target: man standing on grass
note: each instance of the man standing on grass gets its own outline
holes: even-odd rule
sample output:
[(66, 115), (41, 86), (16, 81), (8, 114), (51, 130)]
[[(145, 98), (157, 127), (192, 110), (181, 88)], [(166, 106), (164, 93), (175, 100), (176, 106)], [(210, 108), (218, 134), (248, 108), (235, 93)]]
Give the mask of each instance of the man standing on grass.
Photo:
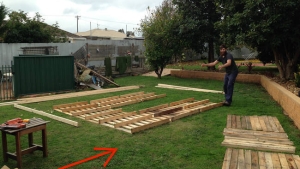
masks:
[(232, 101), (233, 92), (234, 86), (235, 81), (238, 74), (238, 69), (232, 55), (231, 54), (227, 52), (227, 48), (223, 43), (220, 47), (220, 55), (218, 59), (213, 62), (201, 65), (202, 67), (207, 66), (207, 67), (214, 66), (218, 63), (221, 62), (222, 62), (222, 66), (221, 64), (218, 68), (220, 70), (224, 68), (225, 68), (226, 72), (224, 79), (224, 82), (223, 89), (225, 93), (225, 100), (223, 104), (223, 105), (228, 106), (230, 106)]

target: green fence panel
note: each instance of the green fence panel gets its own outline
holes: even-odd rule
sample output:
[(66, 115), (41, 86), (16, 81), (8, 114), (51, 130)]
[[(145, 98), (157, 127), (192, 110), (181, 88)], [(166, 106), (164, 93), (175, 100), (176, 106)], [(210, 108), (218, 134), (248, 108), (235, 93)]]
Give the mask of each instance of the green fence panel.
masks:
[(54, 56), (44, 55), (40, 56), (36, 55), (30, 56), (26, 56), (14, 56), (14, 67), (13, 71), (14, 75), (14, 91), (15, 97), (23, 95), (52, 92), (70, 90), (74, 89), (74, 56), (57, 56), (59, 55)]

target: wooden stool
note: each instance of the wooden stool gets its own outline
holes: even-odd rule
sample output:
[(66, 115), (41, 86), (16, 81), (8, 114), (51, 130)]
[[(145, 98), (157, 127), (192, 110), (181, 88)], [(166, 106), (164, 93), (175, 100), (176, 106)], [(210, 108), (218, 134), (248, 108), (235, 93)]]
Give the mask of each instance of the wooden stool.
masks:
[[(47, 157), (48, 156), (47, 149), (47, 141), (46, 124), (50, 121), (45, 121), (39, 118), (32, 118), (34, 119), (30, 119), (30, 123), (26, 124), (26, 128), (16, 129), (8, 129), (0, 128), (2, 135), (2, 140), (3, 156), (4, 162), (7, 162), (9, 158), (13, 159), (17, 161), (17, 167), (20, 168), (22, 167), (22, 155), (28, 154), (33, 152), (37, 150), (39, 150), (43, 151), (43, 157)], [(7, 134), (16, 136), (15, 137), (16, 151), (17, 152), (13, 153), (8, 152), (7, 143), (7, 138), (6, 136)], [(42, 132), (42, 147), (41, 145), (37, 145), (33, 143), (33, 132), (39, 131), (41, 130)], [(28, 134), (28, 138), (29, 148), (22, 150), (21, 149), (21, 143), (20, 136)]]

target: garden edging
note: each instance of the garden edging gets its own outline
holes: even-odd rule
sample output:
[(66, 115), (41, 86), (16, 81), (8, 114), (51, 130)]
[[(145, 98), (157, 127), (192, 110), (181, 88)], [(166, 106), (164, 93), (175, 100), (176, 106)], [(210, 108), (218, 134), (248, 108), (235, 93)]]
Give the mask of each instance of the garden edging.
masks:
[[(253, 74), (239, 74), (237, 77), (236, 81), (238, 82), (253, 83), (261, 84), (273, 98), (275, 101), (279, 103), (285, 112), (294, 122), (298, 129), (300, 129), (300, 98), (275, 82), (272, 81), (268, 78), (266, 76)], [(191, 71), (183, 70), (171, 70), (171, 76), (182, 78), (193, 78), (206, 79), (219, 80), (223, 81), (224, 75), (224, 73), (214, 72)]]

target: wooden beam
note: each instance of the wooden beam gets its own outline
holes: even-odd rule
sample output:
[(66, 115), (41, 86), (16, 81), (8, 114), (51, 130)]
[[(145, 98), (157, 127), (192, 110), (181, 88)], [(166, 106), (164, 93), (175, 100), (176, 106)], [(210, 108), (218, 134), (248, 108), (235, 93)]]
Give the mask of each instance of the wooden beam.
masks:
[(78, 126), (78, 122), (77, 122), (64, 118), (50, 114), (47, 113), (42, 111), (37, 110), (23, 106), (16, 104), (14, 104), (15, 109), (16, 108), (30, 112), (44, 116), (55, 120), (60, 121), (64, 123), (72, 125), (77, 127)]
[[(109, 83), (113, 84), (118, 87), (119, 87), (121, 86), (115, 83), (109, 79), (108, 79), (105, 77), (97, 73), (96, 71), (92, 70), (91, 71), (95, 77), (96, 76), (97, 76), (102, 79), (108, 82)], [(86, 69), (90, 69), (88, 68), (82, 64), (78, 62), (76, 62), (76, 65), (80, 67)]]
[(80, 105), (85, 105), (89, 103), (86, 101), (82, 101), (82, 102), (68, 103), (67, 104), (53, 105), (53, 109), (61, 109), (62, 108), (75, 106)]

